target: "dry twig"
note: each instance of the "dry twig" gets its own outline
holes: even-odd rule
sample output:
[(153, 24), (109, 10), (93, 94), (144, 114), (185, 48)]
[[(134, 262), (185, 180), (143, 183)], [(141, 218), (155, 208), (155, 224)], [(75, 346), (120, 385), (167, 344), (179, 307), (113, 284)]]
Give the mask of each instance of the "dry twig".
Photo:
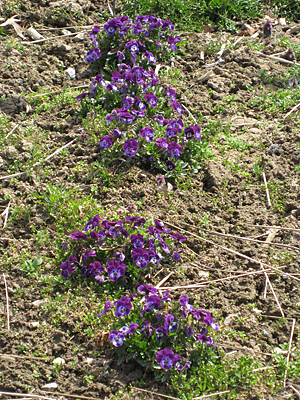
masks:
[(284, 313), (275, 292), (272, 284), (271, 283), (267, 273), (266, 272), (264, 267), (261, 263), (261, 267), (264, 272), (264, 273), (266, 280), (266, 286), (267, 288), (267, 283), (270, 287), (272, 292), (278, 306), (283, 317), (285, 317)]
[(65, 148), (66, 148), (72, 144), (77, 140), (75, 139), (74, 139), (68, 143), (60, 148), (58, 149), (42, 161), (40, 162), (35, 163), (30, 170), (31, 171), (26, 171), (18, 173), (12, 175), (8, 175), (3, 177), (0, 177), (0, 180), (9, 179), (10, 179), (17, 176), (23, 175), (28, 173), (29, 174), (33, 169), (35, 167), (42, 164), (42, 162), (45, 162), (52, 158), (58, 153)]
[(4, 139), (7, 139), (20, 125), (21, 124), (16, 124), (14, 128), (6, 135)]
[(3, 274), (3, 278), (5, 286), (6, 300), (7, 319), (7, 329), (10, 330), (10, 317), (9, 302), (8, 291), (7, 284), (4, 272)]
[[(199, 239), (200, 240), (220, 248), (228, 252), (236, 255), (246, 259), (256, 264), (261, 264), (272, 270), (279, 272), (282, 276), (282, 270), (281, 272), (279, 268), (273, 267), (267, 264), (263, 263), (262, 262), (247, 256), (234, 250), (228, 248), (220, 245), (209, 240), (203, 238), (191, 232), (187, 231), (184, 229), (167, 222), (164, 223), (172, 227), (177, 230), (184, 232)], [(300, 279), (286, 272), (284, 274), (300, 282)]]
[(268, 203), (268, 208), (272, 207), (271, 206), (271, 203), (269, 193), (267, 182), (266, 177), (264, 172), (262, 172), (262, 174), (266, 190), (267, 201)]
[(220, 232), (212, 231), (210, 231), (204, 228), (200, 228), (185, 222), (180, 222), (182, 223), (193, 228), (204, 231), (205, 233), (222, 237), (234, 238), (235, 239), (249, 241), (256, 243), (260, 243), (266, 245), (274, 245), (274, 246), (290, 248), (297, 251), (300, 251), (300, 248), (279, 243), (273, 243), (268, 240), (268, 238), (264, 241), (257, 240), (252, 238), (236, 236), (236, 235), (225, 234)]
[(140, 391), (151, 394), (157, 396), (169, 399), (176, 400), (180, 400), (180, 399), (170, 396), (162, 394), (147, 390), (134, 387), (131, 387), (131, 389), (136, 391)]
[(87, 31), (85, 30), (82, 31), (74, 33), (72, 33), (69, 35), (61, 35), (48, 38), (38, 40), (29, 42), (22, 42), (22, 44), (33, 45), (31, 44), (41, 43), (47, 41), (58, 39), (71, 38), (69, 37), (77, 35), (81, 33), (85, 33)]
[(210, 394), (208, 395), (204, 395), (200, 397), (193, 398), (193, 400), (199, 400), (212, 397), (223, 394), (230, 393), (230, 391), (228, 390), (224, 391)]
[(4, 357), (10, 357), (24, 359), (37, 360), (44, 361), (48, 361), (48, 358), (37, 357), (31, 356), (25, 356), (10, 354), (0, 354), (0, 357), (6, 358)]
[(300, 64), (294, 62), (278, 57), (270, 55), (267, 55), (258, 51), (251, 51), (251, 53), (267, 58), (272, 59), (275, 61), (278, 61), (284, 64), (295, 65), (300, 66)]
[(260, 225), (256, 225), (248, 224), (248, 226), (253, 227), (262, 228), (273, 229), (284, 230), (291, 231), (295, 231), (300, 233), (300, 229), (294, 228), (290, 228), (279, 226), (270, 226)]
[[(65, 89), (63, 87), (62, 89), (54, 92), (45, 93), (32, 96), (30, 96), (30, 99), (39, 97), (48, 96), (60, 93)], [(88, 85), (81, 85), (83, 86), (74, 87), (70, 86), (69, 89), (78, 89), (87, 88), (90, 86)]]
[(4, 222), (3, 227), (2, 229), (6, 229), (4, 228), (6, 227), (8, 218), (9, 212), (11, 202), (10, 200), (8, 205), (2, 213), (1, 216), (5, 216), (5, 218)]
[[(55, 399), (39, 395), (29, 394), (18, 393), (10, 392), (1, 392), (0, 390), (0, 395), (4, 395), (20, 397), (29, 398), (37, 398), (45, 400), (55, 400)], [(78, 396), (73, 396), (76, 397), (80, 397)], [(48, 391), (47, 393), (49, 393)]]
[(296, 110), (300, 107), (300, 103), (299, 103), (289, 111), (283, 118), (283, 120), (284, 120)]
[(291, 331), (290, 336), (288, 352), (287, 359), (287, 363), (285, 372), (284, 377), (284, 381), (283, 386), (286, 387), (287, 374), (289, 365), (289, 362), (291, 354), (291, 349), (292, 343), (294, 332), (295, 327), (296, 319), (293, 319)]
[(290, 387), (299, 397), (300, 399), (300, 392), (291, 385), (287, 386)]

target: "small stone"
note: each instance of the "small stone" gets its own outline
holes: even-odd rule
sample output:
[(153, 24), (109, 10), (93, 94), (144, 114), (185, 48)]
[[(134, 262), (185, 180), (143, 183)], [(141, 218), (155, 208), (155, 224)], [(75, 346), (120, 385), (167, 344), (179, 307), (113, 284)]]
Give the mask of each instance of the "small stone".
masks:
[(270, 335), (265, 329), (263, 332), (264, 337), (268, 337), (266, 338), (270, 337)]
[(33, 302), (32, 303), (33, 306), (35, 307), (39, 307), (45, 304), (46, 304), (47, 300), (48, 299), (40, 299), (42, 300), (37, 300)]
[(65, 360), (63, 358), (59, 357), (57, 358), (54, 360), (53, 359), (53, 364), (62, 365), (66, 364), (65, 363)]
[(90, 365), (93, 363), (94, 359), (92, 358), (87, 357), (84, 362)]
[(37, 328), (39, 326), (39, 322), (35, 321), (34, 322), (30, 322), (29, 325), (29, 326), (33, 328)]
[(66, 36), (69, 36), (73, 34), (68, 30), (64, 29), (62, 29), (61, 33)]
[(224, 321), (224, 325), (229, 326), (234, 320), (237, 316), (236, 314), (231, 314), (227, 316)]
[(290, 278), (289, 277), (288, 275), (282, 275), (282, 279), (286, 280)]
[(65, 72), (65, 74), (69, 76), (71, 79), (75, 79), (76, 75), (76, 72), (74, 68), (69, 67)]
[(51, 382), (53, 383), (49, 383), (42, 386), (42, 390), (43, 389), (53, 390), (58, 388), (58, 384), (55, 382)]

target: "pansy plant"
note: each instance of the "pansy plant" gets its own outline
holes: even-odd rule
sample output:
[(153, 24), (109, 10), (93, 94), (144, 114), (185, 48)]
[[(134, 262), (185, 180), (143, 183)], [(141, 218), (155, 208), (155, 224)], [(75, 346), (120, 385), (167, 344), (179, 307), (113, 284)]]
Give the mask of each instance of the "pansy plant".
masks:
[(215, 334), (220, 328), (214, 321), (211, 314), (195, 305), (190, 304), (188, 296), (183, 295), (176, 301), (171, 300), (169, 291), (159, 293), (157, 288), (147, 285), (140, 285), (137, 295), (125, 296), (113, 303), (107, 301), (99, 315), (100, 320), (105, 317), (106, 321), (112, 321), (109, 330), (109, 340), (112, 346), (118, 349), (119, 362), (134, 359), (142, 365), (146, 366), (155, 371), (157, 377), (165, 379), (169, 376), (169, 372), (186, 373), (194, 361), (199, 362), (202, 358), (206, 358), (215, 352), (216, 345), (214, 341)]
[[(121, 219), (110, 221), (104, 219), (95, 214), (85, 225), (82, 231), (71, 233), (68, 240), (62, 246), (65, 261), (60, 266), (62, 276), (67, 279), (80, 275), (91, 278), (101, 285), (110, 282), (118, 284), (129, 278), (135, 279), (139, 277), (142, 269), (146, 273), (155, 268), (163, 261), (173, 264), (181, 259), (182, 244), (187, 238), (176, 233), (171, 235), (170, 230), (158, 220), (152, 222), (138, 216), (123, 215)], [(127, 150), (132, 151), (136, 150), (134, 139), (129, 139)]]

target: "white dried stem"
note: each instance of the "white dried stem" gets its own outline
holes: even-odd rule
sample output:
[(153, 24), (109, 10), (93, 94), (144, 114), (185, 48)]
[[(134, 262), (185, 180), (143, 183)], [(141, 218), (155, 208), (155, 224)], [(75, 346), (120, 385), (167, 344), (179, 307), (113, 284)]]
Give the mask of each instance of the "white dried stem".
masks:
[(4, 216), (5, 214), (5, 218), (4, 222), (3, 227), (2, 229), (6, 229), (4, 228), (6, 227), (8, 218), (9, 212), (11, 202), (10, 200), (8, 205), (2, 213), (1, 216)]
[(230, 393), (230, 390), (225, 390), (227, 391), (218, 392), (207, 395), (206, 395), (199, 397), (194, 398), (191, 400), (199, 400), (212, 397), (219, 395), (226, 394), (226, 393)]
[[(260, 265), (261, 264), (266, 267), (270, 269), (279, 272), (281, 276), (282, 274), (282, 270), (281, 272), (279, 268), (274, 267), (252, 258), (247, 256), (243, 254), (228, 248), (217, 244), (209, 240), (203, 238), (191, 232), (185, 230), (168, 222), (164, 223), (171, 227), (172, 227), (177, 230), (184, 232), (190, 235), (195, 237), (200, 240), (222, 249), (228, 252), (236, 255), (246, 259), (252, 262)], [(300, 282), (300, 279), (299, 279), (292, 275), (286, 272), (284, 274)]]
[(274, 61), (278, 61), (284, 64), (295, 65), (300, 66), (300, 64), (278, 57), (270, 55), (267, 55), (258, 51), (251, 51), (252, 53), (266, 58), (273, 59)]
[(8, 291), (7, 284), (4, 272), (3, 274), (3, 278), (5, 286), (6, 300), (7, 319), (7, 329), (10, 330), (10, 317), (9, 302)]
[(285, 230), (289, 231), (293, 231), (300, 232), (300, 229), (294, 228), (290, 228), (279, 226), (270, 226), (260, 225), (256, 225), (248, 224), (248, 226), (253, 227), (261, 228), (274, 229)]
[(295, 111), (300, 107), (300, 103), (299, 103), (289, 111), (283, 118), (283, 120), (284, 120)]
[(61, 35), (52, 37), (39, 40), (28, 42), (20, 42), (23, 44), (30, 45), (38, 43), (42, 43), (42, 42), (54, 40), (58, 39), (71, 38), (69, 37), (77, 35), (81, 33), (85, 33), (87, 31), (85, 30), (82, 31), (74, 33), (72, 33), (69, 35)]
[(16, 124), (14, 128), (6, 135), (5, 139), (7, 139), (20, 125), (21, 124)]
[[(53, 92), (45, 93), (32, 96), (30, 96), (30, 99), (39, 97), (48, 96), (60, 93), (65, 89), (63, 89)], [(90, 86), (88, 85), (81, 85), (83, 86), (74, 87), (70, 86), (69, 89), (78, 89), (87, 88)]]
[(271, 283), (267, 273), (266, 272), (264, 267), (261, 263), (261, 267), (264, 272), (266, 280), (266, 288), (268, 283), (268, 285), (269, 285), (273, 295), (280, 310), (282, 316), (285, 317), (284, 313), (280, 304), (277, 296), (275, 292), (272, 284)]
[(296, 319), (293, 319), (291, 331), (290, 335), (289, 346), (288, 350), (287, 361), (286, 370), (285, 370), (283, 386), (286, 387), (287, 374), (288, 370), (289, 364), (291, 353), (291, 349), (292, 343), (294, 332), (295, 327)]
[(131, 390), (140, 391), (161, 397), (173, 400), (179, 400), (181, 399), (177, 398), (170, 396), (166, 395), (151, 391), (139, 388), (133, 387), (131, 387)]
[[(0, 391), (0, 395), (14, 396), (18, 397), (31, 398), (36, 398), (46, 400), (55, 400), (55, 399), (39, 395), (29, 394), (18, 393), (10, 392), (4, 392)], [(75, 396), (78, 397), (80, 396)]]
[(267, 182), (266, 177), (264, 172), (262, 172), (262, 174), (266, 190), (267, 201), (268, 203), (268, 208), (272, 207), (271, 206), (271, 203), (269, 193)]
[(195, 123), (197, 124), (197, 120), (195, 119), (193, 115), (185, 105), (181, 104), (183, 108), (187, 111)]

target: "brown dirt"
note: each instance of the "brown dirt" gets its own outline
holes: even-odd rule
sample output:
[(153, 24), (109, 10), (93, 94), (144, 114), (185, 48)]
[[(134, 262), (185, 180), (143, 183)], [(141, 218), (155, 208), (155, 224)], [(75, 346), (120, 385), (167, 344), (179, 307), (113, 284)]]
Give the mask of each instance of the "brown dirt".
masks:
[[(108, 191), (102, 181), (95, 181), (87, 166), (99, 159), (99, 149), (83, 139), (69, 148), (66, 156), (58, 155), (42, 166), (25, 175), (0, 181), (0, 212), (11, 202), (11, 216), (0, 236), (10, 239), (1, 241), (2, 271), (6, 274), (11, 312), (11, 330), (7, 331), (3, 278), (0, 293), (0, 351), (5, 357), (0, 356), (0, 390), (5, 391), (42, 393), (40, 388), (50, 381), (58, 383), (58, 390), (65, 393), (102, 398), (109, 398), (130, 383), (134, 384), (142, 378), (147, 382), (146, 388), (162, 392), (165, 388), (152, 381), (153, 377), (135, 365), (118, 366), (110, 350), (102, 350), (100, 337), (89, 339), (81, 332), (89, 325), (79, 321), (82, 331), (78, 330), (73, 318), (67, 318), (63, 324), (55, 324), (50, 306), (43, 308), (51, 299), (42, 300), (47, 292), (44, 285), (26, 275), (19, 269), (26, 258), (42, 257), (55, 265), (55, 248), (51, 244), (55, 239), (55, 215), (50, 215), (44, 206), (36, 203), (36, 193), (43, 193), (47, 184), (64, 185), (69, 189), (80, 190), (82, 198), (91, 194), (110, 213), (132, 201), (137, 202), (139, 212), (146, 217), (155, 217), (174, 224), (197, 234), (203, 228), (238, 236), (255, 237), (268, 231), (251, 226), (256, 224), (271, 226), (283, 224), (287, 227), (300, 228), (299, 181), (300, 147), (299, 125), (295, 116), (283, 122), (283, 113), (270, 113), (251, 107), (250, 100), (263, 92), (268, 93), (270, 86), (261, 80), (260, 72), (264, 69), (270, 78), (282, 75), (287, 67), (252, 54), (247, 45), (240, 43), (236, 49), (225, 50), (223, 67), (212, 67), (214, 75), (203, 83), (199, 80), (207, 71), (199, 55), (209, 42), (226, 39), (226, 35), (200, 33), (187, 35), (186, 55), (175, 61), (184, 78), (173, 85), (180, 95), (180, 102), (196, 115), (202, 114), (203, 134), (211, 136), (214, 159), (205, 162), (201, 171), (190, 178), (190, 186), (184, 187), (184, 180), (172, 181), (174, 188), (168, 201), (156, 193), (155, 175), (137, 165)], [(55, 92), (66, 86), (88, 85), (93, 72), (83, 58), (90, 45), (89, 37), (77, 42), (72, 39), (59, 39), (26, 47), (23, 52), (19, 48), (7, 49), (6, 39), (21, 41), (12, 31), (1, 39), (0, 114), (7, 117), (7, 134), (17, 122), (20, 128), (0, 145), (0, 177), (24, 170), (40, 146), (40, 158), (50, 154), (57, 148), (80, 136), (81, 124), (75, 113), (79, 106), (58, 104), (34, 117), (35, 105), (29, 107), (25, 96), (42, 88)], [(269, 288), (267, 298), (263, 297), (265, 279), (263, 275), (253, 275), (193, 290), (192, 295), (216, 316), (216, 320), (223, 321), (219, 343), (228, 341), (229, 329), (245, 333), (247, 337), (235, 334), (228, 349), (243, 345), (242, 353), (258, 357), (258, 351), (269, 352), (271, 347), (289, 342), (291, 322), (278, 328), (278, 320), (268, 317), (281, 315)], [(186, 260), (181, 273), (176, 271), (167, 281), (166, 286), (180, 286), (208, 280), (213, 280), (234, 275), (234, 271), (252, 272), (261, 268), (257, 265), (189, 235), (187, 245), (195, 263)], [(73, 9), (53, 8), (44, 0), (24, 2), (17, 16), (27, 25), (31, 25), (46, 36), (54, 36), (60, 31), (41, 31), (42, 24), (48, 28), (102, 23), (105, 9), (100, 1), (73, 1)], [(299, 252), (237, 240), (207, 235), (206, 238), (276, 267), (285, 265), (284, 272), (299, 275)], [(290, 277), (273, 274), (270, 278), (285, 315), (297, 320), (292, 344), (299, 346), (299, 284)], [(229, 138), (237, 137), (252, 146), (241, 152), (229, 143), (222, 146), (222, 129), (231, 121)], [(272, 191), (272, 207), (268, 210), (262, 177), (254, 172), (255, 165), (264, 166), (267, 179), (278, 191)], [(289, 231), (279, 231), (273, 242), (299, 246), (299, 235)], [(47, 246), (37, 249), (36, 232), (48, 229), (49, 240)], [(52, 357), (63, 357), (66, 363), (60, 371), (54, 372)], [(300, 46), (300, 38), (283, 31), (278, 26), (278, 37), (288, 37)], [(28, 356), (49, 356), (48, 361), (15, 358), (11, 355)], [(76, 79), (72, 80), (63, 72), (70, 67), (76, 69)], [(224, 124), (222, 128), (216, 126), (215, 133), (208, 129), (212, 121)], [(230, 95), (236, 95), (232, 106), (223, 99)], [(205, 63), (214, 62), (213, 55), (206, 53)], [(14, 15), (16, 10), (5, 10), (6, 17)], [(81, 163), (85, 166), (81, 171), (74, 168)], [(174, 291), (175, 296), (191, 290)], [(91, 375), (95, 377), (91, 384), (86, 377)], [(157, 279), (165, 277), (162, 271)], [(280, 151), (272, 152), (276, 145)], [(252, 122), (268, 122), (262, 125)]]

